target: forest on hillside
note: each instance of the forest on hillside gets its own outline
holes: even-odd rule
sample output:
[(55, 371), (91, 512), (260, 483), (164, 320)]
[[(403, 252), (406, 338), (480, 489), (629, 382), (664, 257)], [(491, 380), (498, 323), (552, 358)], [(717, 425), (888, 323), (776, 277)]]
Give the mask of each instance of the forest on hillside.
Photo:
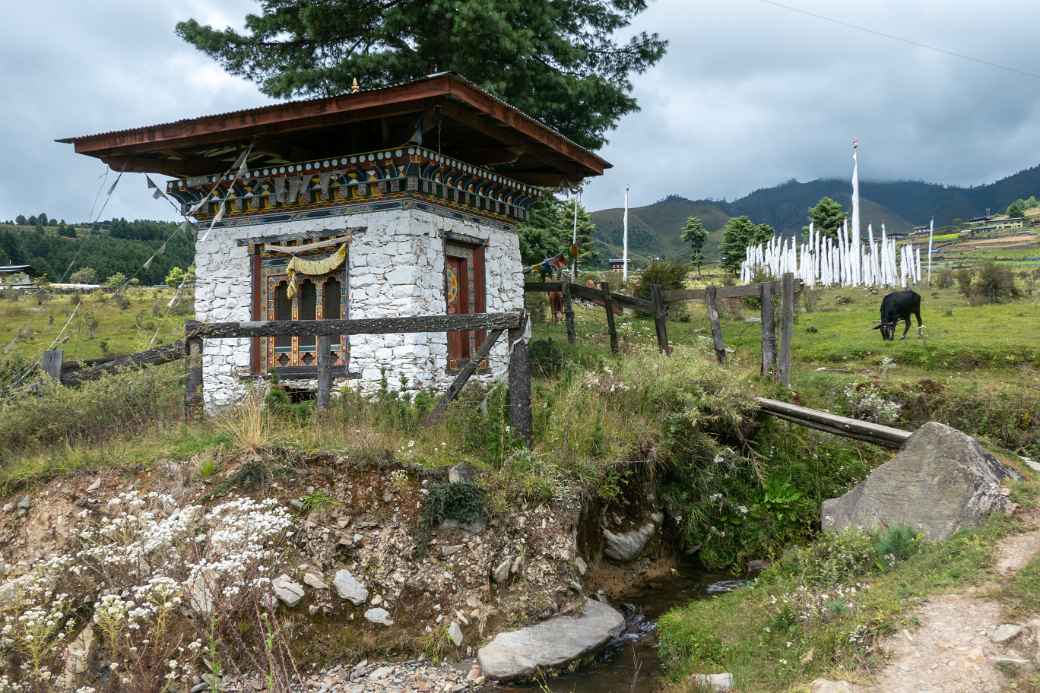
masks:
[[(116, 274), (139, 279), (142, 284), (151, 285), (161, 284), (172, 267), (186, 267), (192, 264), (194, 256), (194, 240), (190, 232), (181, 231), (176, 223), (162, 221), (114, 219), (89, 225), (68, 224), (50, 219), (44, 214), (28, 217), (21, 216), (0, 226), (0, 264), (28, 264), (52, 282), (67, 281), (75, 274), (101, 282)], [(145, 263), (159, 248), (164, 248), (146, 268)]]

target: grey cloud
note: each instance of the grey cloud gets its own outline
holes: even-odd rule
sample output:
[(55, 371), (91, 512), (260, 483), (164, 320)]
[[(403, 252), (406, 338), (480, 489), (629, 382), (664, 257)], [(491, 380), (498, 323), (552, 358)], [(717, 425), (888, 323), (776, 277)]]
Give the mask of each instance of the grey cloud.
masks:
[[(584, 201), (592, 208), (620, 205), (625, 185), (631, 185), (633, 204), (646, 204), (673, 192), (692, 198), (733, 197), (795, 177), (848, 176), (851, 167), (849, 144), (854, 135), (861, 139), (863, 177), (874, 179), (910, 178), (960, 184), (983, 183), (1039, 162), (1039, 81), (873, 36), (751, 0), (656, 0), (632, 29), (657, 31), (672, 41), (669, 53), (659, 66), (633, 80), (642, 110), (625, 118), (602, 153), (616, 168), (589, 184)], [(97, 187), (102, 165), (52, 141), (58, 137), (104, 131), (247, 107), (266, 102), (251, 83), (229, 77), (172, 33), (175, 22), (192, 16), (215, 24), (236, 23), (257, 4), (248, 0), (185, 0), (175, 3), (144, 3), (137, 0), (46, 1), (8, 6), (0, 30), (0, 84), (6, 97), (0, 127), (0, 159), (6, 163), (0, 184), (0, 219), (41, 211), (69, 219), (85, 218)], [(1008, 0), (997, 7), (942, 0), (836, 3), (823, 0), (787, 0), (787, 4), (1000, 63), (1032, 69), (1037, 55), (1030, 17), (1034, 8), (1023, 0)], [(170, 217), (170, 209), (150, 196), (140, 175), (124, 179), (105, 216)]]

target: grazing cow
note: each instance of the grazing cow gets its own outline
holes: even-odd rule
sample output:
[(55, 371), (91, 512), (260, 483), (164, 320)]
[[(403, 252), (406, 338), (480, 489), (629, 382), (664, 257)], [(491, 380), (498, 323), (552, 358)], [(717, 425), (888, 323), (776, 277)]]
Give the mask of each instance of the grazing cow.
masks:
[(921, 303), (921, 296), (912, 290), (907, 290), (891, 293), (885, 296), (881, 304), (880, 313), (880, 322), (873, 328), (880, 330), (884, 340), (893, 341), (897, 323), (901, 320), (905, 321), (905, 328), (901, 339), (905, 339), (911, 325), (911, 315), (916, 316), (919, 337), (923, 335), (923, 327), (920, 309)]
[(563, 313), (563, 300), (562, 293), (557, 291), (548, 291), (548, 298), (553, 324), (557, 323), (559, 319), (559, 315)]

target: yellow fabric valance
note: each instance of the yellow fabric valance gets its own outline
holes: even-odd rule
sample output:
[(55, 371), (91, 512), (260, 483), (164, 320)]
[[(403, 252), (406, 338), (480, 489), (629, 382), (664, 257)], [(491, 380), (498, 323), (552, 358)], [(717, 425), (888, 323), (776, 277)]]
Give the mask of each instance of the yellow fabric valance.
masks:
[(297, 294), (296, 273), (313, 276), (326, 274), (340, 267), (346, 259), (348, 246), (344, 242), (336, 252), (329, 256), (319, 260), (310, 260), (294, 255), (289, 262), (287, 269), (288, 281), (287, 294), (290, 299)]

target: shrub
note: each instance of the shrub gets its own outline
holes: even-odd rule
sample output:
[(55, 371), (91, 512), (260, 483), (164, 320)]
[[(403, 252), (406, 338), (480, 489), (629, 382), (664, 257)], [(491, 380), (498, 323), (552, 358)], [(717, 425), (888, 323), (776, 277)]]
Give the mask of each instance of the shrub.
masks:
[(97, 274), (96, 270), (90, 267), (84, 267), (70, 274), (69, 279), (70, 283), (93, 284), (97, 282)]
[(651, 296), (651, 286), (656, 283), (664, 290), (685, 288), (685, 281), (689, 271), (689, 267), (686, 263), (664, 260), (655, 260), (649, 264), (640, 276), (635, 292), (637, 296), (649, 300)]
[(973, 305), (1000, 303), (1018, 299), (1021, 294), (1015, 283), (1013, 273), (1007, 268), (992, 262), (983, 266), (974, 282), (965, 287), (961, 286), (961, 291)]
[(563, 365), (564, 358), (563, 353), (552, 339), (537, 339), (530, 342), (529, 349), (529, 357), (534, 374), (543, 377), (551, 377), (558, 374)]
[(116, 272), (108, 277), (104, 282), (104, 286), (108, 288), (113, 288), (113, 289), (121, 287), (126, 283), (126, 276), (120, 272)]
[(955, 276), (958, 285), (958, 289), (965, 297), (970, 296), (971, 288), (973, 277), (973, 272), (968, 268), (961, 268), (956, 271)]
[(158, 421), (176, 419), (183, 403), (182, 367), (171, 364), (112, 375), (84, 384), (77, 388), (65, 388), (46, 379), (39, 384), (39, 395), (35, 397), (21, 397), (0, 402), (0, 459), (5, 461), (25, 451), (62, 442), (73, 444), (83, 441), (98, 442), (119, 434), (137, 431)]
[(947, 268), (940, 271), (937, 278), (937, 286), (941, 289), (950, 289), (953, 285), (955, 280), (954, 273), (952, 269)]

